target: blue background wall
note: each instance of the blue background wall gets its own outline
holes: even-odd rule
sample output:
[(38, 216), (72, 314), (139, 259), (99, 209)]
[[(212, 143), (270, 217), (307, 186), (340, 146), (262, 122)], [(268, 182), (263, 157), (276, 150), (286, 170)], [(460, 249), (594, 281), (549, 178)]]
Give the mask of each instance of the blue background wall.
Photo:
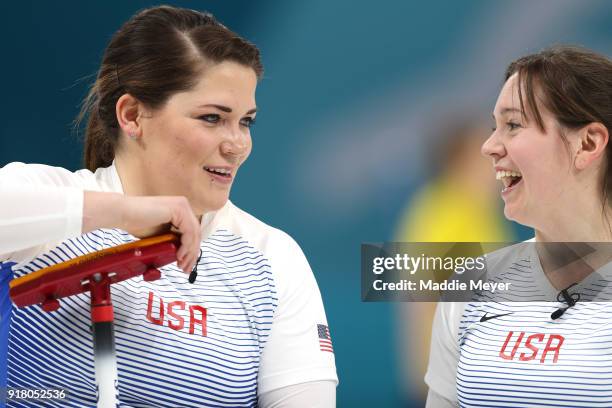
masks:
[[(477, 113), (489, 118), (506, 64), (516, 57), (555, 43), (575, 43), (612, 55), (612, 3), (601, 1), (432, 1), (426, 2), (386, 1), (312, 0), (308, 1), (218, 2), (168, 2), (175, 5), (212, 11), (225, 24), (260, 46), (266, 71), (258, 90), (258, 123), (253, 131), (254, 151), (233, 188), (233, 201), (259, 218), (290, 233), (301, 244), (312, 265), (324, 297), (335, 347), (340, 383), (338, 390), (338, 406), (410, 406), (411, 395), (403, 395), (397, 357), (395, 310), (392, 304), (366, 304), (360, 302), (359, 251), (360, 242), (391, 240), (400, 211), (415, 189), (427, 180), (429, 167), (424, 154), (430, 129), (444, 117), (460, 112)], [(114, 31), (138, 9), (157, 4), (145, 1), (117, 2), (23, 2), (2, 5), (3, 22), (0, 26), (2, 90), (0, 132), (0, 166), (12, 161), (36, 162), (80, 169), (81, 142), (71, 131), (71, 122), (98, 66), (103, 50)]]

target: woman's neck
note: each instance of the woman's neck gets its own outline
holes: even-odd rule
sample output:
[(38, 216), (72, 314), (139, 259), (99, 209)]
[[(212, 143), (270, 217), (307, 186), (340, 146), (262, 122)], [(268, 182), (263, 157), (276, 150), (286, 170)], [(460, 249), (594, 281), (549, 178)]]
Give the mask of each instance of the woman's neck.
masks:
[(612, 242), (536, 242), (536, 249), (543, 271), (553, 287), (559, 290), (566, 288), (571, 285), (581, 281), (593, 272), (599, 269), (612, 261)]
[(561, 208), (551, 211), (551, 218), (535, 229), (537, 251), (544, 273), (552, 285), (559, 290), (581, 281), (594, 271), (612, 261), (612, 209), (607, 205), (604, 213), (600, 203), (586, 205), (577, 198), (572, 204), (574, 208), (560, 212)]
[(612, 209), (608, 204), (602, 212), (602, 206), (599, 202), (598, 204), (573, 208), (562, 213), (552, 210), (550, 218), (545, 222), (535, 227), (536, 242), (612, 242)]
[(124, 194), (132, 196), (139, 196), (156, 195), (148, 186), (147, 179), (143, 176), (144, 171), (141, 167), (138, 161), (126, 158), (125, 155), (118, 153), (115, 157), (115, 166), (122, 184)]

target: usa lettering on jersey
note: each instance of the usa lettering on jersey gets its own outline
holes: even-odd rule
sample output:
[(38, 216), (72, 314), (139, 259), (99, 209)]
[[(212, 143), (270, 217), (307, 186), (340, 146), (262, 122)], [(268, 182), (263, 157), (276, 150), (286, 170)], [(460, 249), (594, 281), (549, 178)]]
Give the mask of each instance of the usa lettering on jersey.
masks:
[[(174, 330), (180, 331), (184, 329), (185, 325), (185, 319), (187, 318), (189, 322), (189, 334), (196, 334), (196, 325), (201, 326), (201, 336), (207, 336), (206, 323), (207, 309), (200, 305), (188, 305), (183, 301), (173, 301), (164, 303), (163, 297), (159, 296), (159, 302), (154, 301), (155, 296), (153, 292), (149, 292), (146, 318), (150, 322), (161, 326), (165, 325)], [(157, 309), (156, 314), (158, 317), (153, 317), (153, 308)]]
[[(518, 333), (517, 337), (512, 344), (514, 332), (510, 330), (500, 350), (499, 355), (503, 360), (514, 360), (516, 356), (519, 361), (530, 361), (536, 359), (540, 356), (539, 360), (543, 365), (547, 360), (547, 356), (552, 353), (552, 362), (557, 363), (562, 345), (565, 339), (563, 335), (555, 334), (535, 333), (526, 337), (526, 333), (522, 332)], [(530, 352), (521, 352), (517, 355), (519, 349), (528, 349)]]

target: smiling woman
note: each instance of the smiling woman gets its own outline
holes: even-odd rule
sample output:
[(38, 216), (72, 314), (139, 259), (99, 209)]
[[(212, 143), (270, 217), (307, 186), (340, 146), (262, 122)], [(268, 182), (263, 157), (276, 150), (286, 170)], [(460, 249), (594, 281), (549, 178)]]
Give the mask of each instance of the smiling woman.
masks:
[[(76, 257), (172, 229), (181, 235), (176, 263), (162, 268), (162, 278), (151, 283), (139, 278), (113, 284), (118, 376), (117, 397), (121, 407), (311, 406), (330, 407), (335, 405), (336, 370), (329, 331), (319, 289), (303, 252), (291, 237), (245, 213), (228, 200), (238, 170), (252, 151), (251, 129), (256, 113), (255, 89), (263, 71), (258, 49), (219, 23), (210, 14), (165, 6), (140, 11), (116, 32), (105, 51), (97, 77), (85, 101), (76, 123), (87, 120), (84, 157), (87, 169), (74, 172), (44, 165), (11, 163), (0, 169), (0, 270), (2, 274), (2, 296), (6, 296), (9, 280)], [(9, 352), (2, 356), (3, 386), (68, 390), (61, 407), (91, 407), (97, 404), (87, 297), (78, 295), (64, 301), (62, 309), (44, 315), (38, 307), (2, 309), (2, 346)], [(198, 280), (190, 285), (183, 272), (198, 271)]]
[[(498, 177), (504, 182), (503, 196), (506, 217), (534, 228), (538, 241), (612, 241), (612, 229), (609, 221), (612, 212), (608, 202), (608, 195), (612, 188), (612, 181), (610, 164), (612, 145), (609, 141), (609, 131), (612, 127), (612, 108), (609, 103), (612, 86), (612, 63), (606, 58), (585, 50), (566, 47), (519, 59), (509, 66), (505, 82), (496, 104), (493, 115), (497, 124), (492, 135), (482, 147), (482, 153), (492, 159)], [(580, 222), (576, 222), (578, 213)]]
[(555, 47), (517, 60), (509, 66), (493, 114), (496, 125), (482, 149), (483, 154), (490, 158), (497, 177), (503, 183), (501, 192), (506, 217), (535, 229), (535, 243), (510, 247), (487, 256), (488, 272), (498, 280), (512, 282), (516, 287), (515, 298), (475, 295), (470, 303), (439, 303), (434, 321), (429, 366), (425, 379), (429, 386), (428, 407), (480, 406), (495, 407), (522, 406), (534, 407), (555, 406), (579, 407), (612, 406), (610, 373), (612, 360), (609, 350), (612, 343), (612, 225), (612, 208), (609, 198), (612, 188), (612, 144), (609, 139), (612, 128), (612, 61), (589, 50), (572, 47)]
[(251, 68), (235, 62), (224, 61), (205, 69), (199, 76), (198, 81), (192, 89), (172, 95), (160, 109), (151, 111), (130, 94), (124, 94), (117, 101), (116, 108), (119, 126), (131, 138), (120, 138), (115, 155), (116, 164), (119, 173), (131, 189), (124, 192), (130, 195), (180, 195), (186, 197), (197, 215), (221, 208), (229, 198), (230, 188), (240, 166), (248, 157), (252, 146), (250, 130), (256, 110), (255, 106), (256, 72)]

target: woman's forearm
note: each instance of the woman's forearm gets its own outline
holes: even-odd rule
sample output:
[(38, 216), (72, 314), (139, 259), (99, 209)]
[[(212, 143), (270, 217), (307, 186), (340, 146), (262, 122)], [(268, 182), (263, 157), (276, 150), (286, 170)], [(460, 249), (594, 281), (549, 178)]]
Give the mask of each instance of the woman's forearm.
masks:
[(138, 237), (151, 236), (172, 229), (181, 234), (181, 246), (177, 254), (178, 264), (181, 269), (188, 271), (192, 268), (199, 253), (199, 244), (201, 236), (199, 224), (186, 198), (178, 196), (158, 196), (136, 197), (110, 192), (84, 191), (78, 188), (47, 186), (20, 186), (12, 185), (10, 189), (2, 188), (0, 203), (0, 262), (8, 260), (23, 261), (22, 257), (13, 256), (15, 253), (40, 246), (42, 252), (44, 246), (65, 240), (99, 228), (118, 228)]

